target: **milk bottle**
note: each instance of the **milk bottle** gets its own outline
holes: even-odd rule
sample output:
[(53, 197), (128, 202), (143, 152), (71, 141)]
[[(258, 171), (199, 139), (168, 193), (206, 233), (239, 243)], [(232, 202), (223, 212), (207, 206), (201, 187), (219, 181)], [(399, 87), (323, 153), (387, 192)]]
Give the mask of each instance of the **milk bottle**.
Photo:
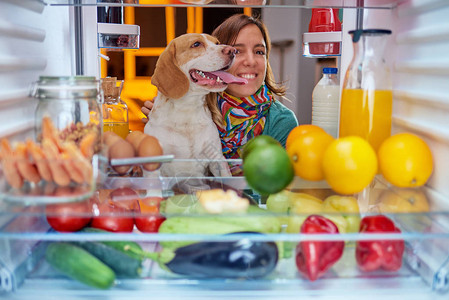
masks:
[(323, 68), (323, 75), (322, 77), (315, 87), (312, 94), (312, 124), (321, 127), (329, 134), (336, 138), (338, 134), (339, 105), (340, 89), (337, 77), (338, 68)]

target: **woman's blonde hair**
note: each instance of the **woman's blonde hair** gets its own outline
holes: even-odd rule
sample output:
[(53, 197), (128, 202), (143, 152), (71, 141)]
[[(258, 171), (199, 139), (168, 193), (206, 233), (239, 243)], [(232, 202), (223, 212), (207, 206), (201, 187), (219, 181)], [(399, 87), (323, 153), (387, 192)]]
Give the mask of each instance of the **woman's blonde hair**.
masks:
[[(286, 90), (286, 86), (276, 83), (272, 69), (269, 62), (269, 56), (271, 49), (271, 40), (266, 26), (257, 18), (256, 18), (242, 14), (235, 14), (228, 18), (215, 29), (212, 33), (222, 44), (233, 45), (237, 39), (239, 32), (246, 26), (252, 24), (256, 25), (260, 30), (266, 44), (266, 49), (267, 65), (265, 77), (265, 83), (269, 90), (278, 96), (285, 96)], [(213, 120), (218, 125), (223, 125), (223, 122), (221, 112), (217, 104), (217, 97), (216, 93), (210, 93), (207, 97), (207, 105), (212, 113)]]

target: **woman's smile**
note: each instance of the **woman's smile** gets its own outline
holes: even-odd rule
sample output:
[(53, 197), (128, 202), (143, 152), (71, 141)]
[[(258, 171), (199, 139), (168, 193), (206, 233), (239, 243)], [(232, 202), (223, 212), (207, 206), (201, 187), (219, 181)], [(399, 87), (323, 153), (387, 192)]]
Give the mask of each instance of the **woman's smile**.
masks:
[(255, 74), (238, 74), (238, 77), (244, 78), (248, 80), (250, 80), (255, 78), (258, 76)]

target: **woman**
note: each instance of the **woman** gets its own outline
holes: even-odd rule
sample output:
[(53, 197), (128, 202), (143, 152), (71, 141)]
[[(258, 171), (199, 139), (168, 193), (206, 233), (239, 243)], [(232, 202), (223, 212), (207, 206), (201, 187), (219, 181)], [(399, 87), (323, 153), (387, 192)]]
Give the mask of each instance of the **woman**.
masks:
[[(259, 20), (243, 14), (236, 14), (227, 19), (213, 31), (212, 35), (216, 37), (223, 44), (227, 44), (236, 48), (236, 58), (228, 72), (235, 76), (244, 78), (249, 82), (245, 85), (235, 84), (229, 84), (228, 88), (222, 93), (212, 93), (208, 95), (208, 104), (221, 137), (223, 153), (226, 158), (240, 158), (243, 147), (250, 139), (262, 134), (271, 136), (280, 142), (284, 147), (288, 135), (293, 128), (297, 126), (298, 122), (293, 112), (279, 102), (275, 100), (275, 96), (281, 97), (285, 96), (285, 87), (276, 83), (268, 59), (271, 48), (271, 42), (265, 25)], [(147, 115), (152, 106), (151, 102), (147, 101), (142, 109), (143, 113)]]

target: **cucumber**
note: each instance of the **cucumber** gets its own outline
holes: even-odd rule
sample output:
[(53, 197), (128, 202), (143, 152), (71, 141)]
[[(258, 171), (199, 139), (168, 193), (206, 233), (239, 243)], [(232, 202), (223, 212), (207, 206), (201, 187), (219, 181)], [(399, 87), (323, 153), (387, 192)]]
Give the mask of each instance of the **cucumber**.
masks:
[[(131, 241), (97, 241), (93, 242), (87, 241), (78, 241), (72, 243), (83, 248), (96, 257), (112, 269), (113, 269), (118, 277), (137, 277), (141, 274), (143, 258), (139, 253), (142, 253), (143, 251), (140, 245)], [(105, 233), (109, 234), (111, 233), (100, 229), (87, 227), (81, 230), (81, 232), (94, 233)]]
[(113, 286), (115, 279), (115, 275), (114, 271), (94, 256), (85, 250), (77, 246), (68, 243), (60, 242), (56, 242), (48, 245), (45, 256), (48, 263), (54, 268), (68, 276), (89, 286), (101, 289), (107, 289)]

